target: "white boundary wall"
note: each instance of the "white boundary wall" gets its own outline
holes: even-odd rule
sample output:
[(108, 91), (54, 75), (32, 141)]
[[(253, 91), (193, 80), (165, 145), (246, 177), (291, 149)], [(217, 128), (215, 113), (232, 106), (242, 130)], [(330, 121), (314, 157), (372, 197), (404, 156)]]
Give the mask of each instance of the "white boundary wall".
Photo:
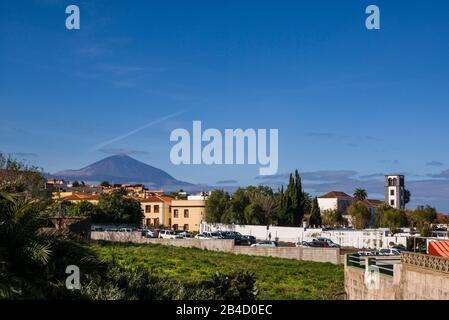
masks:
[(271, 233), (271, 239), (275, 240), (277, 237), (279, 241), (289, 242), (308, 241), (315, 237), (325, 237), (330, 239), (343, 247), (349, 247), (361, 249), (373, 249), (388, 248), (390, 243), (401, 244), (406, 246), (407, 242), (407, 237), (403, 235), (399, 236), (388, 236), (388, 229), (376, 229), (354, 230), (350, 229), (344, 230), (328, 230), (297, 227), (286, 227), (270, 226), (268, 230), (266, 226), (248, 225), (236, 225), (210, 224), (203, 222), (200, 227), (200, 232), (207, 231), (236, 231), (244, 235), (250, 235), (254, 236), (259, 240), (264, 240), (268, 238), (269, 233)]

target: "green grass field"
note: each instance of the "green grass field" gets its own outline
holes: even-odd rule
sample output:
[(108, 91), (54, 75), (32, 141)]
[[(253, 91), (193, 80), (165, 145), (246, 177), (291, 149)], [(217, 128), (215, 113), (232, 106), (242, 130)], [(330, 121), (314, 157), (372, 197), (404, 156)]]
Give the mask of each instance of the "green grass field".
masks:
[(183, 281), (195, 281), (209, 278), (217, 271), (221, 273), (229, 273), (237, 271), (249, 271), (255, 273), (259, 292), (258, 299), (339, 299), (335, 295), (343, 291), (343, 266), (326, 263), (321, 263), (291, 260), (267, 257), (257, 257), (219, 252), (207, 251), (194, 248), (184, 248), (147, 244), (141, 245), (100, 242), (92, 245), (93, 249), (102, 257), (109, 260), (113, 259), (124, 267), (134, 268), (140, 266), (147, 268), (155, 274), (170, 277), (174, 277)]

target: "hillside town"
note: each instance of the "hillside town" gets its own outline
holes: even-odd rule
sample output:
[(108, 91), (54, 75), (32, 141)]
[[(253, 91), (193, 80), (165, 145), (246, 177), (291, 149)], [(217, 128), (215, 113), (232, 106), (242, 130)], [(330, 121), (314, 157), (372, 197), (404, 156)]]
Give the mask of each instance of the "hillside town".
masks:
[[(290, 176), (288, 187), (275, 192), (264, 186), (254, 186), (239, 188), (230, 194), (222, 190), (211, 190), (192, 194), (182, 191), (165, 194), (163, 190), (149, 190), (142, 184), (110, 184), (106, 181), (92, 187), (78, 182), (70, 183), (62, 179), (48, 179), (46, 186), (51, 191), (54, 200), (80, 208), (87, 203), (93, 206), (101, 206), (102, 198), (116, 194), (121, 198), (135, 201), (143, 214), (140, 222), (115, 224), (92, 222), (90, 238), (96, 241), (131, 242), (145, 244), (160, 243), (171, 246), (190, 247), (246, 255), (343, 264), (345, 273), (344, 281), (345, 299), (447, 299), (449, 295), (446, 285), (449, 281), (449, 254), (448, 217), (429, 206), (420, 206), (414, 210), (406, 209), (406, 205), (410, 200), (411, 194), (406, 188), (405, 175), (387, 174), (384, 178), (384, 199), (370, 199), (364, 189), (358, 188), (351, 195), (343, 191), (331, 191), (313, 198), (302, 191), (300, 175), (297, 171)], [(295, 216), (302, 214), (300, 219), (291, 219), (283, 214), (282, 203), (292, 203), (287, 197), (301, 194), (303, 204), (292, 211)], [(243, 210), (244, 216), (234, 210), (236, 206)], [(266, 199), (278, 199), (275, 205)], [(425, 293), (429, 291), (433, 293), (429, 296)], [(260, 223), (247, 224), (251, 221)], [(434, 274), (436, 269), (441, 274)]]
[[(133, 228), (142, 227), (146, 229), (171, 230), (177, 232), (185, 232), (195, 235), (214, 230), (238, 229), (241, 224), (236, 221), (226, 224), (215, 221), (208, 220), (206, 204), (209, 197), (215, 191), (205, 191), (193, 194), (182, 191), (165, 194), (163, 190), (152, 190), (147, 188), (142, 184), (116, 184), (110, 185), (107, 181), (97, 185), (88, 185), (76, 181), (71, 183), (63, 179), (47, 179), (46, 188), (52, 191), (53, 199), (80, 205), (83, 201), (97, 206), (102, 194), (111, 194), (115, 192), (121, 192), (122, 196), (137, 201), (140, 205), (143, 216), (141, 224), (128, 224)], [(331, 191), (317, 197), (318, 210), (323, 218), (328, 214), (340, 215), (340, 220), (328, 222), (321, 219), (321, 224), (311, 223), (311, 212), (305, 212), (301, 221), (297, 226), (292, 225), (288, 228), (298, 228), (297, 235), (292, 235), (286, 226), (284, 232), (281, 226), (273, 225), (263, 225), (262, 229), (277, 228), (276, 234), (272, 233), (272, 237), (285, 242), (297, 242), (304, 239), (305, 234), (320, 234), (320, 232), (329, 232), (334, 229), (355, 239), (353, 235), (356, 230), (363, 229), (367, 232), (380, 232), (388, 236), (396, 235), (397, 244), (406, 245), (408, 238), (421, 236), (419, 230), (412, 228), (408, 225), (396, 225), (393, 231), (388, 228), (376, 228), (376, 213), (384, 206), (404, 211), (407, 200), (405, 198), (408, 192), (405, 188), (405, 177), (401, 175), (385, 175), (385, 199), (370, 199), (363, 196), (360, 200), (357, 189), (353, 196), (341, 191)], [(429, 226), (430, 230), (425, 236), (436, 238), (448, 239), (447, 232), (448, 221), (447, 216), (438, 212)], [(353, 216), (349, 213), (351, 206), (355, 203), (359, 203), (364, 206), (369, 214), (369, 218), (364, 228), (356, 227), (352, 224)], [(250, 235), (256, 234), (261, 227), (255, 225), (246, 227), (246, 232)], [(258, 234), (259, 240), (265, 240), (270, 232), (262, 232), (262, 236)], [(360, 248), (378, 248), (372, 243), (368, 245), (364, 244)], [(356, 240), (359, 243), (352, 246), (358, 247), (365, 242)], [(94, 223), (93, 228), (103, 228)], [(128, 227), (126, 223), (121, 223), (122, 227)], [(387, 246), (388, 242), (384, 241), (382, 246)], [(411, 210), (404, 213), (411, 215)]]

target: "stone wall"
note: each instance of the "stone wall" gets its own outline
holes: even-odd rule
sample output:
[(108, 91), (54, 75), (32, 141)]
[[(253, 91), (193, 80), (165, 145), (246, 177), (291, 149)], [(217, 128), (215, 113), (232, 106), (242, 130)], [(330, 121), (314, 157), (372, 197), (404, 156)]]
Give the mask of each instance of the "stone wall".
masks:
[(402, 256), (402, 273), (400, 293), (401, 295), (399, 298), (407, 300), (449, 300), (449, 259), (445, 258), (413, 253), (404, 253)]
[(366, 278), (366, 270), (345, 265), (345, 291), (349, 300), (355, 300), (449, 300), (449, 259), (408, 252), (401, 253), (401, 262), (394, 265), (394, 273), (392, 277), (381, 275), (379, 285), (375, 288), (367, 286), (365, 282)]
[(91, 234), (91, 240), (103, 240), (115, 242), (129, 242), (141, 244), (149, 243), (181, 247), (193, 247), (203, 249), (218, 251), (232, 251), (234, 244), (233, 240), (202, 239), (189, 238), (181, 239), (172, 239), (150, 238), (142, 237), (140, 232), (101, 232), (93, 231)]
[(91, 240), (103, 240), (117, 242), (128, 242), (144, 244), (145, 243), (157, 244), (180, 247), (192, 247), (216, 251), (257, 256), (268, 256), (289, 259), (322, 262), (327, 262), (335, 264), (341, 263), (340, 249), (336, 248), (308, 248), (286, 247), (269, 248), (242, 246), (235, 246), (233, 240), (209, 239), (194, 239), (190, 238), (182, 239), (163, 239), (143, 238), (139, 232), (101, 232), (93, 231), (91, 234)]
[(335, 264), (340, 264), (340, 250), (335, 248), (306, 248), (286, 247), (268, 248), (258, 247), (238, 246), (234, 246), (232, 252), (237, 254), (241, 254), (259, 256), (266, 256), (282, 258), (289, 259), (309, 261), (320, 262), (327, 262)]
[(368, 288), (365, 282), (365, 270), (352, 267), (345, 266), (344, 273), (345, 280), (344, 281), (345, 290), (348, 300), (395, 300), (397, 293), (398, 288), (393, 277), (389, 277), (384, 275), (380, 275), (379, 280), (379, 286), (376, 288)]

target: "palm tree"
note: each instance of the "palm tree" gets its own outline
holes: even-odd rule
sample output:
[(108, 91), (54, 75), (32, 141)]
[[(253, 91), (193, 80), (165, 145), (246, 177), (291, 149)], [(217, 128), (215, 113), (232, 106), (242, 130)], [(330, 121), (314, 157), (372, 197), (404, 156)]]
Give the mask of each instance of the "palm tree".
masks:
[(9, 284), (0, 288), (0, 297), (13, 297), (17, 294), (21, 295), (26, 283), (25, 279), (29, 276), (36, 276), (36, 271), (48, 262), (51, 254), (49, 243), (38, 235), (39, 228), (42, 223), (36, 213), (32, 202), (7, 193), (0, 193), (0, 250), (1, 276), (5, 282)]
[(404, 192), (404, 204), (408, 204), (410, 202), (411, 198), (411, 193), (410, 191), (406, 189)]
[(41, 298), (62, 297), (68, 293), (64, 286), (65, 268), (69, 265), (77, 265), (80, 269), (89, 271), (101, 270), (102, 266), (99, 260), (83, 245), (71, 239), (67, 232), (46, 228), (48, 222), (47, 203), (34, 199), (26, 199), (22, 196), (0, 192), (0, 298)]
[(359, 188), (357, 188), (354, 192), (353, 197), (360, 201), (366, 200), (368, 195), (365, 189)]

